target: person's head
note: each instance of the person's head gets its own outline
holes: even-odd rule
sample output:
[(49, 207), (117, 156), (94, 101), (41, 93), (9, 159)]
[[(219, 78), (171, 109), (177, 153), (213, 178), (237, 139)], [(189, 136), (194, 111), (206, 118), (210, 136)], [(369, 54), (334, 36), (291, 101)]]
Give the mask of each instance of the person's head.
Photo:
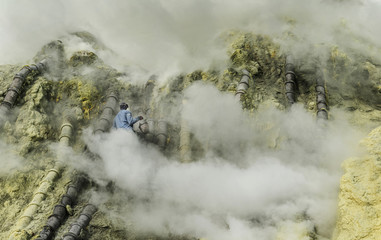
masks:
[(120, 109), (122, 110), (126, 110), (128, 108), (128, 104), (124, 102), (120, 103)]

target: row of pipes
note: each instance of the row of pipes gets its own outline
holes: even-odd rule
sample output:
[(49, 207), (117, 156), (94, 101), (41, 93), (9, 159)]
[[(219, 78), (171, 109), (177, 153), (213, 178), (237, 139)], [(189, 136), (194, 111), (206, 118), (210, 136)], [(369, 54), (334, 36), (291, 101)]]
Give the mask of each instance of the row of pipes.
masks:
[[(63, 169), (63, 164), (57, 161), (52, 169), (50, 169), (45, 177), (41, 182), (39, 186), (33, 196), (31, 201), (26, 208), (21, 216), (16, 223), (13, 230), (9, 236), (9, 240), (19, 239), (22, 234), (23, 229), (25, 229), (33, 219), (34, 216), (37, 212), (41, 204), (46, 197), (49, 191), (52, 187), (54, 183), (60, 175)], [(70, 118), (65, 118), (64, 122), (61, 127), (61, 133), (59, 138), (59, 142), (62, 147), (68, 147), (71, 137), (73, 133), (73, 128)], [(51, 239), (49, 238), (44, 238), (44, 235), (51, 237), (54, 232), (57, 228), (57, 224), (54, 220), (55, 217), (61, 219), (61, 215), (58, 214), (59, 210), (59, 207), (55, 207), (55, 211), (54, 209), (53, 214), (50, 218), (49, 216), (48, 224), (44, 228), (43, 237), (39, 239)], [(70, 196), (73, 196), (73, 191), (70, 191)]]
[[(287, 100), (292, 106), (296, 101), (296, 94), (297, 84), (294, 59), (292, 55), (286, 55), (285, 72), (285, 93)], [(316, 79), (316, 95), (317, 117), (318, 120), (322, 119), (327, 120), (328, 118), (328, 107), (326, 99), (325, 88), (325, 82), (322, 70), (318, 72)], [(183, 118), (181, 121), (180, 137), (180, 141), (179, 148), (180, 158), (182, 162), (191, 162), (191, 148), (190, 137), (191, 135), (188, 124)], [(242, 76), (238, 85), (236, 89), (235, 97), (237, 100), (241, 100), (243, 95), (245, 95), (249, 86), (249, 81), (251, 77), (250, 73), (246, 69), (242, 69)], [(187, 103), (183, 100), (183, 105)]]
[[(48, 170), (47, 174), (40, 183), (32, 198), (32, 199), (14, 225), (9, 236), (9, 240), (22, 239), (23, 237), (23, 231), (30, 223), (34, 218), (37, 213), (39, 208), (57, 179), (61, 174), (64, 167), (63, 164), (57, 161), (52, 169)], [(84, 180), (81, 176), (78, 176), (74, 182), (74, 184), (69, 185), (59, 204), (55, 205), (52, 215), (48, 217), (47, 223), (43, 228), (38, 237), (37, 240), (45, 240), (52, 239), (56, 231), (68, 216), (67, 208), (72, 207), (76, 200), (79, 192), (82, 187)], [(4, 115), (12, 108), (21, 92), (24, 83), (28, 75), (32, 73), (36, 75), (41, 74), (47, 70), (48, 66), (47, 61), (44, 59), (38, 63), (28, 66), (24, 66), (15, 76), (5, 96), (3, 101), (0, 105), (0, 109)], [(96, 211), (96, 207), (92, 205), (87, 205), (78, 219), (75, 230), (71, 229), (64, 237), (64, 239), (78, 239), (81, 229), (86, 227), (92, 216)], [(69, 146), (70, 141), (73, 134), (73, 126), (70, 117), (66, 117), (61, 127), (61, 133), (59, 137), (59, 142), (61, 146), (65, 147)]]
[[(53, 239), (58, 229), (72, 213), (67, 210), (72, 209), (77, 201), (78, 196), (79, 194), (86, 184), (87, 179), (80, 174), (77, 174), (73, 177), (72, 184), (68, 185), (66, 192), (61, 198), (60, 203), (54, 206), (53, 210), (53, 214), (49, 216), (46, 224), (43, 228), (36, 240), (49, 240)], [(83, 209), (77, 220), (72, 224), (69, 231), (63, 235), (63, 240), (79, 239), (81, 232), (89, 223), (93, 214), (97, 211), (97, 207), (91, 204), (87, 204)], [(115, 108), (118, 101), (118, 97), (116, 92), (111, 92), (108, 97), (108, 99), (103, 110), (100, 118), (97, 123), (94, 133), (97, 134), (107, 131), (110, 125), (110, 119), (115, 111)], [(61, 127), (61, 133), (59, 137), (60, 142), (64, 142), (67, 147), (71, 139), (73, 131), (72, 123), (65, 121)]]
[[(14, 225), (9, 236), (9, 240), (22, 239), (24, 230), (34, 218), (37, 213), (39, 208), (57, 179), (59, 178), (64, 167), (63, 164), (57, 161), (52, 169), (49, 170), (46, 175), (40, 183), (30, 202)], [(48, 240), (53, 238), (58, 229), (64, 222), (69, 215), (68, 208), (72, 208), (83, 185), (84, 179), (79, 176), (67, 188), (66, 192), (62, 197), (59, 204), (55, 205), (52, 214), (48, 218), (46, 223), (36, 240)], [(29, 66), (24, 66), (15, 76), (0, 106), (0, 109), (4, 115), (12, 108), (21, 92), (25, 80), (29, 74), (33, 73), (36, 75), (41, 74), (47, 70), (48, 65), (46, 59), (40, 62)], [(140, 132), (148, 136), (152, 135), (156, 139), (159, 146), (163, 148), (166, 146), (168, 125), (166, 121), (162, 120), (156, 121), (149, 119), (139, 122), (139, 128)], [(100, 118), (95, 129), (95, 134), (102, 133), (108, 131), (112, 124), (113, 119), (117, 112), (118, 96), (118, 92), (111, 92), (108, 97)], [(75, 224), (74, 222), (69, 230), (63, 237), (64, 240), (78, 239), (81, 231), (89, 224), (92, 216), (97, 210), (96, 206), (89, 204), (84, 207)], [(59, 137), (59, 142), (61, 146), (68, 147), (74, 131), (73, 125), (70, 117), (66, 118), (61, 126), (61, 133)]]
[[(326, 98), (326, 93), (324, 75), (323, 71), (319, 69), (316, 75), (316, 88), (315, 86), (316, 93), (317, 120), (328, 120), (328, 106)], [(295, 103), (296, 95), (296, 89), (297, 83), (296, 79), (294, 59), (292, 55), (286, 56), (285, 73), (285, 77), (286, 79), (285, 84), (286, 96), (288, 101), (291, 105)]]
[(44, 59), (38, 63), (27, 66), (25, 66), (16, 74), (15, 75), (11, 84), (7, 91), (7, 92), (3, 101), (0, 105), (0, 110), (6, 112), (11, 109), (14, 105), (17, 98), (20, 95), (22, 87), (28, 75), (34, 72), (37, 74), (41, 74), (46, 71), (48, 66), (47, 62), (48, 61)]
[[(46, 224), (36, 240), (49, 240), (53, 238), (56, 232), (70, 214), (67, 209), (73, 207), (80, 191), (83, 187), (85, 180), (79, 173), (73, 183), (67, 187), (66, 194), (63, 195), (59, 204), (54, 207), (53, 214), (48, 219)], [(94, 134), (99, 134), (107, 132), (112, 125), (113, 119), (116, 113), (119, 100), (117, 91), (111, 91), (108, 96), (102, 112), (94, 130)], [(72, 224), (68, 232), (63, 235), (63, 240), (74, 240), (79, 239), (82, 230), (87, 227), (91, 220), (93, 215), (97, 210), (96, 206), (88, 203), (83, 209), (77, 220)], [(71, 137), (72, 129), (66, 128), (73, 125), (66, 123), (62, 124), (61, 130), (60, 141), (69, 142)]]
[[(49, 170), (47, 174), (40, 184), (31, 201), (19, 219), (10, 235), (9, 240), (18, 239), (21, 233), (22, 229), (26, 228), (32, 220), (42, 202), (46, 197), (48, 191), (62, 172), (63, 165), (57, 162), (53, 168)], [(73, 206), (82, 187), (84, 180), (78, 177), (74, 184), (69, 185), (66, 192), (62, 197), (60, 203), (55, 206), (53, 210), (53, 214), (49, 216), (46, 224), (36, 240), (47, 240), (52, 239), (58, 229), (69, 215), (67, 208)], [(8, 90), (0, 108), (6, 111), (10, 110), (14, 105), (16, 100), (20, 93), (23, 84), (27, 76), (35, 70), (38, 75), (47, 70), (47, 60), (43, 60), (35, 65), (23, 67), (15, 76), (11, 85)], [(155, 139), (160, 147), (165, 148), (168, 137), (168, 125), (166, 121), (162, 120), (156, 121), (152, 119), (145, 119), (137, 122), (137, 132), (144, 135), (147, 139), (151, 140)], [(96, 134), (107, 132), (112, 126), (113, 119), (116, 114), (119, 100), (117, 91), (112, 91), (108, 96), (103, 110), (94, 132)], [(76, 222), (72, 224), (70, 230), (64, 236), (64, 240), (73, 240), (78, 238), (82, 229), (88, 225), (93, 215), (97, 210), (96, 206), (89, 204), (84, 207)], [(285, 82), (286, 96), (290, 104), (295, 103), (296, 78), (294, 61), (291, 55), (286, 57), (285, 74), (286, 81)], [(325, 91), (325, 84), (322, 72), (319, 73), (316, 80), (317, 104), (317, 117), (320, 119), (328, 119), (327, 105)], [(187, 123), (184, 119), (181, 123), (179, 148), (182, 162), (191, 162), (190, 130)], [(59, 137), (59, 142), (64, 146), (68, 146), (73, 132), (73, 125), (68, 117), (61, 127), (61, 133)], [(245, 94), (249, 86), (250, 73), (245, 68), (242, 72), (242, 77), (237, 87), (236, 98), (239, 99)]]

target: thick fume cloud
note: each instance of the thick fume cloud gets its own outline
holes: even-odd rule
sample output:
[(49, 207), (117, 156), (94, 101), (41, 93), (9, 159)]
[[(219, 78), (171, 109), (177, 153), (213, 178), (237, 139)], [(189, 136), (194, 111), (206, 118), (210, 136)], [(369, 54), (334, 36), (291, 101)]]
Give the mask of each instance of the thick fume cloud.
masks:
[[(89, 173), (92, 178), (104, 184), (111, 180), (121, 189), (114, 196), (94, 193), (94, 199), (105, 201), (121, 194), (127, 207), (110, 214), (133, 224), (135, 230), (144, 233), (152, 233), (164, 236), (171, 234), (187, 235), (212, 239), (251, 239), (259, 236), (263, 239), (274, 239), (279, 228), (291, 221), (311, 229), (316, 225), (321, 235), (329, 238), (335, 222), (336, 204), (339, 181), (341, 174), (340, 164), (342, 160), (356, 153), (354, 148), (360, 136), (342, 123), (330, 122), (326, 128), (320, 128), (314, 119), (301, 107), (297, 106), (289, 112), (281, 112), (272, 108), (259, 110), (255, 117), (246, 115), (231, 95), (221, 93), (214, 87), (202, 84), (194, 84), (185, 91), (187, 102), (182, 116), (187, 120), (193, 134), (205, 147), (208, 141), (212, 141), (205, 157), (188, 164), (182, 164), (175, 160), (165, 157), (156, 147), (144, 144), (132, 133), (117, 130), (101, 136), (95, 136), (88, 132), (84, 138), (91, 151), (100, 157), (100, 161), (93, 162), (81, 156), (73, 165)], [(277, 146), (267, 144), (276, 138)]]
[[(315, 0), (311, 1), (293, 0), (285, 2), (280, 0), (264, 1), (256, 1), (242, 0), (238, 1), (218, 0), (177, 1), (171, 0), (92, 1), (88, 0), (78, 1), (72, 0), (58, 1), (38, 0), (33, 2), (25, 0), (13, 1), (7, 0), (1, 2), (0, 15), (0, 29), (2, 37), (0, 41), (0, 60), (2, 64), (27, 61), (47, 42), (61, 37), (69, 32), (84, 30), (92, 33), (117, 54), (102, 57), (111, 64), (120, 67), (127, 65), (137, 65), (153, 73), (157, 73), (161, 76), (166, 76), (180, 72), (188, 72), (197, 68), (207, 68), (211, 65), (218, 68), (224, 65), (226, 46), (219, 42), (219, 36), (227, 30), (238, 29), (271, 36), (283, 46), (283, 51), (291, 50), (297, 55), (309, 50), (312, 45), (320, 43), (347, 46), (371, 53), (369, 49), (368, 43), (378, 47), (381, 33), (378, 27), (380, 5), (379, 1), (327, 1)], [(296, 36), (297, 41), (284, 38), (283, 34), (289, 30)], [(359, 42), (355, 39), (367, 39)]]
[[(324, 128), (320, 128), (313, 117), (297, 104), (288, 112), (281, 112), (275, 109), (259, 109), (253, 117), (243, 112), (233, 96), (221, 93), (211, 86), (195, 84), (184, 93), (187, 100), (182, 116), (188, 123), (196, 139), (205, 147), (205, 156), (194, 163), (182, 164), (166, 157), (153, 146), (142, 144), (136, 136), (127, 132), (117, 131), (101, 136), (94, 136), (88, 131), (85, 140), (91, 151), (99, 156), (99, 161), (90, 160), (84, 155), (76, 155), (68, 149), (58, 157), (73, 156), (62, 160), (86, 172), (100, 184), (106, 185), (111, 179), (122, 190), (121, 195), (127, 195), (126, 208), (112, 214), (133, 223), (135, 228), (141, 232), (162, 235), (175, 234), (214, 239), (273, 239), (281, 223), (300, 221), (311, 230), (315, 224), (321, 235), (329, 237), (335, 223), (336, 203), (340, 174), (340, 164), (343, 159), (354, 154), (359, 135), (342, 122), (332, 121)], [(221, 42), (220, 35), (231, 28), (269, 35), (282, 46), (282, 51), (290, 51), (301, 57), (314, 44), (338, 45), (357, 49), (369, 53), (368, 43), (380, 47), (378, 40), (381, 36), (378, 25), (380, 4), (374, 1), (319, 1), (291, 0), (286, 2), (279, 0), (266, 1), (254, 0), (202, 0), (188, 1), (166, 0), (114, 0), (110, 1), (70, 0), (52, 1), (48, 0), (20, 1), (7, 0), (0, 3), (0, 64), (29, 61), (44, 44), (72, 32), (84, 30), (92, 33), (111, 50), (97, 49), (75, 37), (64, 38), (68, 58), (77, 50), (95, 51), (105, 62), (123, 71), (135, 70), (128, 76), (145, 82), (144, 74), (135, 73), (140, 67), (150, 73), (158, 73), (163, 80), (169, 75), (210, 67), (225, 68), (226, 43)], [(297, 40), (292, 40), (282, 35), (287, 31), (291, 31)], [(98, 196), (94, 199), (105, 201), (114, 196)], [(9, 147), (0, 142), (1, 152)], [(1, 159), (2, 164), (18, 163)], [(353, 41), (360, 36), (368, 41)], [(127, 64), (139, 67), (126, 69)], [(9, 151), (9, 159), (16, 159)], [(305, 220), (299, 216), (309, 216)]]

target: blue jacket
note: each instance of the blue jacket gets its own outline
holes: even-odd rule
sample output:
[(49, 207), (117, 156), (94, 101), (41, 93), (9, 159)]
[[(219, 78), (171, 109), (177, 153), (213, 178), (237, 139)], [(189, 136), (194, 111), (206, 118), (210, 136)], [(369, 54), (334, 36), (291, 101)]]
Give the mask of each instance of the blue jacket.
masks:
[(133, 124), (140, 120), (138, 118), (134, 118), (132, 117), (132, 113), (128, 110), (120, 110), (118, 114), (116, 116), (113, 121), (113, 127), (119, 129), (117, 128), (122, 128), (130, 130), (132, 130)]

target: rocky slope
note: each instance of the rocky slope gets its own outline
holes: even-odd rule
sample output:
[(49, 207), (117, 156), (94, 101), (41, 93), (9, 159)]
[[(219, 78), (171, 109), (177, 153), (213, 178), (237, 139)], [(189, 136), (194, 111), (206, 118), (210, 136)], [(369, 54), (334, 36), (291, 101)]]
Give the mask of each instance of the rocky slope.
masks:
[[(269, 37), (246, 32), (232, 32), (221, 36), (227, 44), (228, 65), (225, 70), (202, 69), (174, 77), (163, 83), (157, 82), (155, 75), (145, 80), (146, 84), (133, 84), (125, 79), (131, 77), (132, 73), (119, 71), (108, 65), (96, 54), (105, 47), (89, 33), (77, 33), (72, 35), (91, 46), (94, 51), (82, 50), (68, 54), (65, 50), (68, 37), (46, 44), (31, 62), (36, 63), (44, 59), (48, 60), (48, 71), (43, 74), (29, 74), (11, 111), (2, 116), (0, 143), (1, 163), (4, 167), (0, 172), (0, 239), (36, 239), (56, 206), (76, 176), (82, 176), (85, 181), (77, 202), (73, 207), (67, 206), (68, 217), (53, 238), (60, 239), (79, 215), (82, 208), (89, 202), (95, 204), (99, 209), (86, 229), (81, 232), (81, 239), (199, 238), (203, 237), (214, 238), (205, 232), (194, 234), (169, 227), (166, 232), (142, 231), (136, 223), (127, 221), (116, 213), (123, 212), (128, 216), (137, 201), (151, 201), (147, 199), (135, 199), (113, 178), (98, 179), (90, 169), (95, 163), (102, 167), (103, 155), (93, 150), (86, 139), (90, 134), (94, 140), (99, 135), (91, 135), (96, 128), (110, 92), (118, 92), (118, 99), (127, 100), (136, 115), (143, 115), (148, 122), (140, 122), (139, 126), (148, 125), (157, 129), (148, 133), (139, 128), (135, 129), (143, 145), (153, 146), (159, 153), (173, 161), (185, 164), (207, 158), (208, 154), (228, 159), (236, 157), (222, 139), (214, 139), (212, 132), (209, 140), (202, 139), (189, 118), (183, 116), (181, 112), (187, 102), (186, 90), (195, 84), (201, 83), (211, 85), (220, 91), (232, 96), (236, 93), (245, 68), (249, 74), (249, 87), (240, 100), (244, 113), (250, 116), (249, 124), (262, 139), (253, 139), (230, 145), (245, 151), (256, 146), (273, 154), (287, 147), (288, 140), (302, 133), (292, 134), (283, 130), (277, 118), (261, 118), (266, 109), (293, 114), (292, 107), (286, 98), (285, 81), (285, 63), (287, 54)], [(361, 142), (366, 150), (361, 150), (358, 157), (343, 162), (344, 172), (338, 193), (338, 213), (336, 226), (322, 223), (307, 210), (278, 218), (250, 216), (244, 217), (253, 229), (265, 226), (272, 229), (269, 239), (377, 239), (379, 228), (378, 174), (381, 132), (378, 127), (381, 121), (381, 63), (350, 49), (343, 49), (338, 46), (314, 46), (309, 53), (295, 56), (295, 73), (297, 77), (296, 104), (311, 119), (315, 118), (317, 110), (315, 84), (317, 70), (323, 71), (329, 112), (328, 122), (349, 121), (349, 126), (363, 133), (372, 132)], [(0, 102), (2, 102), (13, 79), (23, 66), (19, 65), (2, 65), (0, 69)], [(63, 160), (63, 169), (56, 178), (49, 182), (49, 188), (40, 203), (31, 203), (48, 172)], [(69, 119), (73, 127), (73, 135), (70, 140), (70, 147), (62, 154), (58, 144), (64, 119)], [(25, 217), (25, 210), (32, 205), (37, 207), (32, 217)], [(309, 148), (312, 155), (321, 151), (335, 151), (335, 149), (319, 149)], [(319, 59), (315, 53), (325, 51), (327, 58)], [(108, 195), (104, 200), (94, 199), (94, 195)], [(245, 169), (247, 163), (238, 161), (238, 166)], [(308, 141), (318, 136), (304, 136)], [(225, 222), (225, 229), (234, 228)], [(308, 125), (317, 129), (319, 125)]]

